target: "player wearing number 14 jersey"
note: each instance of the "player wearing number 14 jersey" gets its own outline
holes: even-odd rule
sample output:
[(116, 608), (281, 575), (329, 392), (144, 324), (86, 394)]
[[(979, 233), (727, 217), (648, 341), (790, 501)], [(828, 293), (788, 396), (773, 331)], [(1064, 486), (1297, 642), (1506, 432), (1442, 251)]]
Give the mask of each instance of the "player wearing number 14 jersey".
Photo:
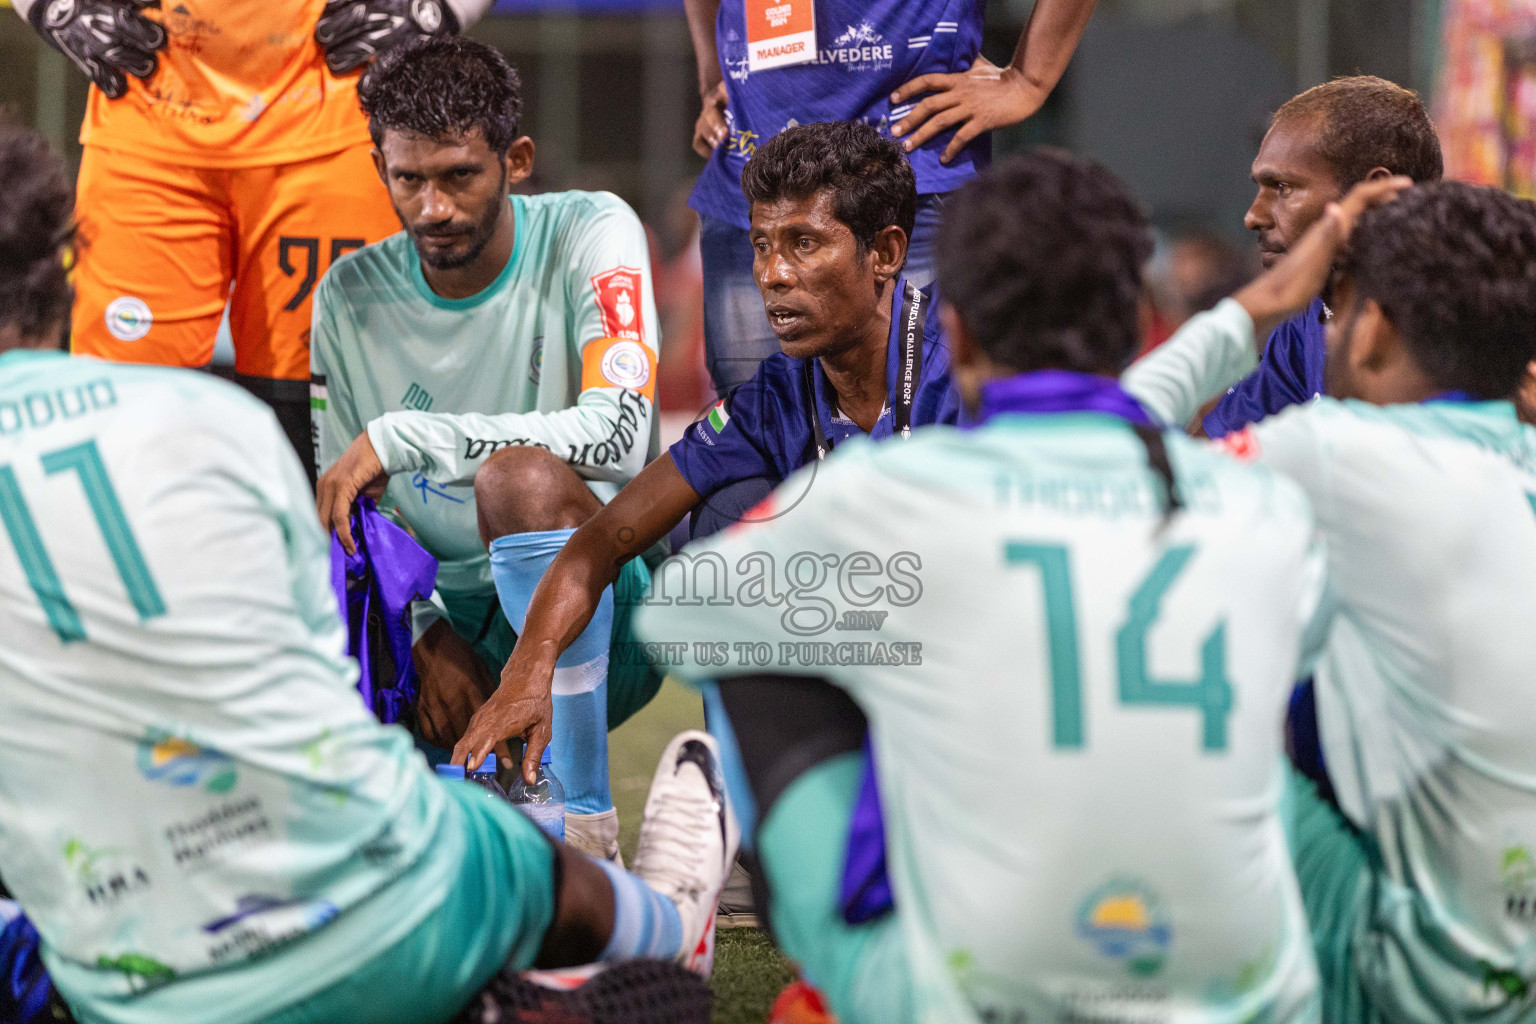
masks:
[[(1294, 484), (1159, 431), (1115, 379), (1137, 347), (1135, 304), (1149, 241), (1134, 202), (1103, 168), (1063, 156), (1039, 155), (996, 166), (956, 194), (939, 239), (939, 277), (956, 381), (982, 424), (970, 430), (929, 426), (898, 447), (853, 446), (782, 489), (804, 497), (686, 552), (783, 566), (803, 553), (910, 552), (921, 561), (921, 596), (889, 613), (878, 635), (827, 634), (825, 669), (804, 669), (806, 643), (783, 608), (746, 600), (703, 608), (643, 607), (637, 621), (643, 640), (774, 650), (802, 677), (729, 676), (719, 686), (757, 807), (756, 847), (769, 889), (768, 914), (778, 941), (826, 994), (840, 1022), (1303, 1021), (1318, 1017), (1315, 962), (1281, 821), (1281, 724), (1307, 618), (1317, 603), (1322, 569), (1309, 506)], [(840, 879), (860, 774), (861, 710), (874, 748), (897, 909), (874, 923), (850, 924)], [(920, 660), (859, 657), (860, 649), (901, 642), (920, 649)], [(840, 578), (817, 596), (862, 600), (870, 581)], [(690, 675), (720, 675), (718, 666), (687, 665)], [(835, 689), (802, 678), (820, 671)]]

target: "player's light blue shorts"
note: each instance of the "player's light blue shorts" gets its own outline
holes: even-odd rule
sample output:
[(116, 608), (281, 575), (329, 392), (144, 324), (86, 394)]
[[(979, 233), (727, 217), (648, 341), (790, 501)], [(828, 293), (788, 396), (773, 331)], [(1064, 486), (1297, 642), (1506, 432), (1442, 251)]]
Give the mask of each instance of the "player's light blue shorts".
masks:
[[(645, 658), (635, 655), (641, 649), (632, 631), (633, 614), (650, 585), (651, 572), (642, 558), (633, 558), (623, 566), (615, 583), (614, 617), (611, 635), (612, 651), (631, 653), (611, 657), (608, 672), (608, 728), (615, 729), (649, 702), (660, 689), (663, 677)], [(489, 669), (493, 680), (497, 680), (515, 645), (516, 635), (501, 608), (495, 592), (492, 588), (483, 594), (451, 596), (442, 595), (450, 624), (458, 635), (468, 642)]]

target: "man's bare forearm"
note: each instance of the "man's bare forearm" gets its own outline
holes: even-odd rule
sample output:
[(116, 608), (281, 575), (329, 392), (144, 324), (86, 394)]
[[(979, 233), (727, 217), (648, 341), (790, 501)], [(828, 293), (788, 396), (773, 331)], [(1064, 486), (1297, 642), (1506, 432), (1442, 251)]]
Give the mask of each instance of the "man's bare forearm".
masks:
[(1023, 74), (1027, 83), (1042, 96), (1048, 95), (1060, 80), (1092, 15), (1096, 0), (1037, 0), (1016, 47), (1010, 65)]
[(698, 70), (699, 96), (704, 96), (722, 81), (723, 76), (718, 61), (715, 34), (715, 26), (720, 0), (685, 0), (686, 15)]

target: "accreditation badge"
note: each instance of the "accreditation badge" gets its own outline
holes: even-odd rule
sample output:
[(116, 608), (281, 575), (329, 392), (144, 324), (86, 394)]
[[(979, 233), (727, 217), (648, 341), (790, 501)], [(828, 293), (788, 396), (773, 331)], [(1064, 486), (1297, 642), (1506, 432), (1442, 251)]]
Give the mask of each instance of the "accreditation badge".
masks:
[(814, 62), (816, 58), (816, 38), (814, 0), (741, 0), (745, 5), (749, 72)]

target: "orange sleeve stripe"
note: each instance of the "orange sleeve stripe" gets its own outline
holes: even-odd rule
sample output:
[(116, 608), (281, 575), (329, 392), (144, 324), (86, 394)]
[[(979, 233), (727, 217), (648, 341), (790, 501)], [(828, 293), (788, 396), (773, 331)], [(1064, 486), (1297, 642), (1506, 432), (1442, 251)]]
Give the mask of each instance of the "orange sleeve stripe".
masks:
[(622, 388), (635, 391), (655, 402), (657, 361), (655, 353), (642, 342), (621, 338), (607, 337), (590, 341), (583, 350), (581, 391), (596, 388)]

